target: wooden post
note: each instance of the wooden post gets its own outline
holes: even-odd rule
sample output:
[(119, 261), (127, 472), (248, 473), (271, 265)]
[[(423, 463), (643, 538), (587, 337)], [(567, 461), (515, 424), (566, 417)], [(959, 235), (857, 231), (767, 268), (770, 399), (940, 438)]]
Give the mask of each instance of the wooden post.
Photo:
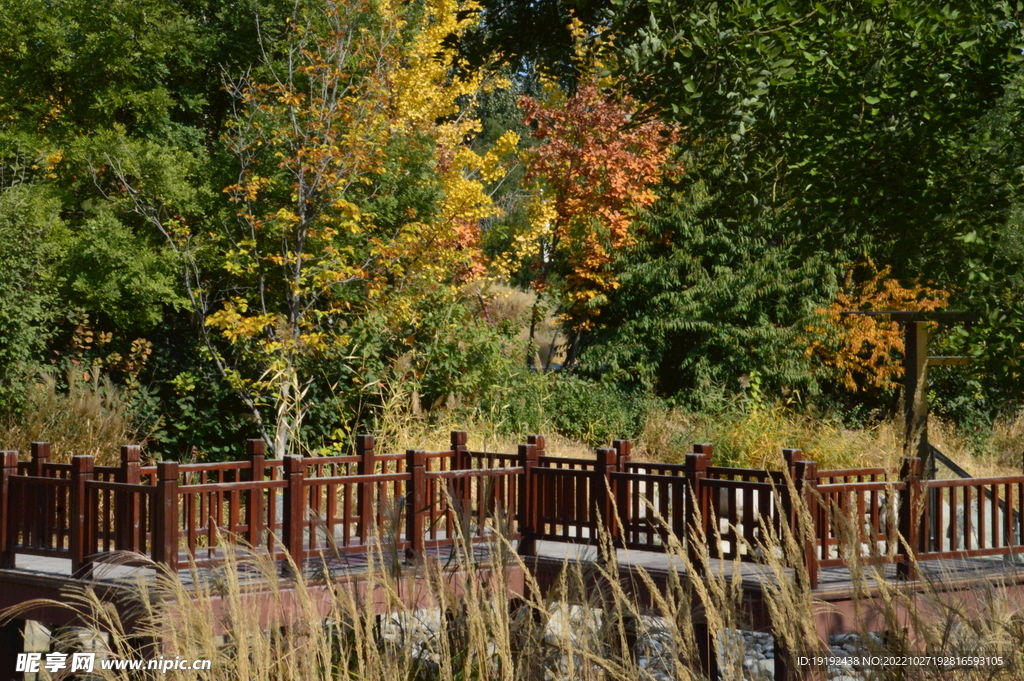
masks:
[(468, 451), (468, 433), (465, 431), (451, 431), (450, 438), (451, 448), (453, 452), (452, 470), (466, 470), (472, 468), (472, 463)]
[(152, 552), (154, 561), (165, 563), (172, 572), (178, 570), (179, 520), (179, 462), (158, 462), (154, 512)]
[[(615, 486), (615, 505), (617, 513), (617, 526), (618, 536), (621, 540), (626, 541), (632, 519), (631, 515), (632, 485), (627, 482), (623, 481)], [(621, 472), (628, 472), (628, 464), (631, 460), (632, 444), (630, 440), (615, 440), (612, 444), (617, 456), (616, 461), (616, 471)]]
[(702, 455), (706, 460), (704, 467), (705, 468), (712, 463), (713, 453), (713, 445), (709, 443), (693, 444), (693, 453)]
[(612, 505), (613, 484), (611, 474), (616, 470), (617, 452), (611, 448), (598, 448), (596, 452), (596, 458), (594, 474), (591, 478), (591, 490), (590, 494), (595, 526), (603, 525), (604, 530), (612, 541), (618, 538), (617, 524)]
[(522, 476), (519, 481), (517, 502), (518, 510), (518, 529), (520, 536), (517, 552), (523, 556), (533, 556), (536, 552), (536, 515), (537, 511), (536, 486), (532, 470), (536, 463), (536, 444), (523, 444), (518, 446), (518, 464), (523, 470)]
[(29, 476), (44, 477), (44, 467), (49, 461), (51, 454), (51, 447), (50, 443), (44, 442), (33, 442), (31, 445), (31, 464)]
[(905, 434), (904, 457), (920, 458), (924, 465), (924, 478), (935, 479), (935, 461), (930, 455), (928, 439), (927, 421), (928, 415), (927, 385), (928, 345), (928, 327), (926, 322), (907, 321), (905, 329), (904, 379), (904, 402)]
[[(810, 524), (802, 538), (804, 549), (804, 564), (806, 569), (809, 589), (814, 589), (818, 587), (818, 570), (817, 537), (819, 531), (818, 522), (817, 462), (804, 460), (798, 460), (796, 464), (796, 499), (805, 503)], [(798, 522), (793, 528), (794, 536), (801, 538), (801, 529)]]
[(901, 538), (899, 549), (900, 561), (897, 565), (897, 577), (902, 579), (917, 580), (919, 576), (913, 559), (919, 547), (918, 531), (921, 519), (920, 499), (922, 499), (921, 460), (917, 458), (904, 458), (899, 478), (906, 484), (899, 496), (898, 525)]
[[(357, 531), (361, 542), (366, 546), (368, 537), (372, 534), (376, 524), (373, 517), (373, 496), (374, 486), (364, 482), (360, 482), (357, 487), (357, 503), (359, 518)], [(356, 454), (359, 458), (357, 465), (357, 476), (374, 475), (376, 470), (375, 445), (375, 439), (373, 435), (367, 434), (359, 434), (356, 438)]]
[[(711, 510), (708, 503), (707, 496), (701, 486), (701, 480), (706, 476), (707, 458), (703, 452), (694, 452), (686, 456), (685, 465), (685, 474), (687, 482), (687, 487), (685, 521), (686, 533), (685, 541), (688, 548), (688, 554), (691, 564), (696, 568), (700, 563), (701, 554), (697, 544), (702, 542), (706, 545), (709, 540), (708, 529), (711, 525)], [(701, 445), (695, 445), (695, 449)]]
[[(246, 510), (247, 538), (248, 543), (255, 548), (264, 544), (264, 489), (250, 489), (248, 495), (248, 501)], [(265, 478), (265, 442), (260, 439), (248, 439), (246, 443), (246, 451), (250, 466), (246, 480), (253, 482), (263, 482)], [(276, 493), (275, 489), (268, 493)]]
[(91, 523), (87, 523), (87, 498), (86, 481), (94, 479), (94, 462), (92, 456), (73, 456), (71, 462), (71, 470), (69, 503), (70, 507), (69, 524), (69, 540), (72, 565), (72, 573), (76, 573), (86, 565), (86, 556), (95, 552), (95, 528), (89, 527)]
[(17, 542), (17, 519), (20, 509), (16, 508), (11, 499), (9, 479), (17, 475), (18, 451), (2, 451), (0, 455), (2, 459), (0, 463), (0, 568), (9, 569), (15, 567), (15, 546)]
[(529, 435), (526, 443), (535, 445), (536, 458), (546, 456), (546, 440), (545, 436), (537, 434), (538, 435)]
[(625, 472), (626, 470), (625, 464), (631, 460), (631, 453), (632, 449), (630, 440), (615, 440), (612, 444), (617, 456), (616, 466), (618, 471)]
[(705, 678), (715, 681), (720, 678), (717, 639), (718, 631), (711, 628), (707, 622), (698, 622), (693, 624), (698, 657), (698, 661), (701, 673)]
[(795, 470), (797, 462), (803, 459), (803, 453), (801, 449), (784, 448), (782, 452), (790, 477), (795, 480), (796, 471)]
[(803, 453), (801, 449), (784, 448), (782, 452), (787, 469), (790, 482), (792, 486), (780, 491), (780, 495), (782, 500), (782, 508), (790, 528), (795, 532), (797, 528), (796, 519), (796, 508), (793, 502), (795, 496), (797, 475), (796, 470), (796, 464), (803, 459)]
[[(116, 518), (117, 528), (115, 541), (118, 549), (137, 552), (141, 550), (140, 533), (140, 502), (138, 493), (123, 491), (115, 493), (118, 500)], [(117, 482), (138, 485), (141, 481), (140, 469), (141, 465), (141, 448), (136, 445), (126, 445), (121, 447), (120, 454), (120, 467), (116, 476)]]
[(410, 475), (406, 498), (406, 541), (410, 544), (406, 551), (407, 558), (416, 559), (422, 556), (424, 548), (424, 514), (427, 506), (425, 470), (425, 452), (421, 450), (411, 450), (406, 450), (406, 468)]
[[(303, 544), (306, 509), (305, 504), (305, 487), (304, 483), (305, 467), (302, 456), (285, 456), (283, 462), (285, 479), (288, 483), (284, 490), (283, 500), (284, 514), (282, 532), (282, 540), (285, 548), (295, 565), (295, 569), (301, 572), (304, 561), (304, 553)], [(289, 574), (291, 570), (286, 561), (285, 573)]]
[[(467, 470), (473, 467), (468, 452), (468, 434), (464, 431), (452, 431), (450, 435), (450, 444), (452, 452), (451, 470)], [(457, 499), (460, 506), (458, 510), (468, 514), (472, 506), (472, 478), (462, 478), (460, 479), (452, 480), (449, 489), (453, 499)]]

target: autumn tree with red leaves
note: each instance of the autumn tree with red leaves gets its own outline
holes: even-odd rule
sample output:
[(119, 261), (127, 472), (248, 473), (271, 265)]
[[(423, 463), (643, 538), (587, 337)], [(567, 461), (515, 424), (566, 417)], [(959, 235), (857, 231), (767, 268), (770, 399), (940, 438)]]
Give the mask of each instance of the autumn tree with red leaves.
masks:
[(604, 294), (618, 286), (612, 265), (614, 251), (634, 243), (633, 225), (637, 212), (653, 203), (674, 143), (679, 139), (676, 129), (657, 119), (633, 120), (639, 108), (633, 99), (607, 94), (593, 81), (583, 85), (561, 105), (546, 107), (532, 97), (521, 97), (525, 123), (533, 128), (533, 136), (541, 141), (530, 160), (525, 180), (533, 184), (535, 200), (532, 210), (531, 233), (518, 238), (534, 261), (537, 274), (532, 284), (538, 294), (530, 335), (532, 341), (538, 315), (540, 296), (550, 292), (552, 275), (559, 274), (561, 285), (556, 295), (562, 315), (575, 335), (566, 364), (573, 364), (582, 332), (588, 328), (605, 300)]

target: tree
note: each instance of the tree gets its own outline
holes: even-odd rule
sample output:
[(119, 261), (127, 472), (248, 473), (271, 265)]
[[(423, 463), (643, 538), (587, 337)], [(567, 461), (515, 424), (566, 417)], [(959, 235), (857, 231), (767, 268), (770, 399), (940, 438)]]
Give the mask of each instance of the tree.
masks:
[[(1019, 69), (1024, 7), (1018, 2), (991, 3), (968, 0), (944, 4), (920, 0), (818, 3), (809, 1), (745, 0), (734, 3), (694, 3), (689, 0), (649, 3), (620, 0), (614, 4), (622, 68), (635, 96), (688, 125), (691, 140), (697, 140), (689, 166), (691, 181), (704, 181), (716, 199), (712, 209), (720, 216), (739, 221), (771, 212), (779, 230), (797, 238), (803, 253), (837, 253), (848, 262), (871, 256), (878, 262), (892, 265), (895, 277), (913, 279), (924, 272), (943, 285), (962, 280), (971, 248), (958, 241), (976, 216), (954, 215), (963, 205), (961, 167), (978, 122), (994, 108)], [(986, 192), (980, 185), (967, 191)]]
[(663, 198), (638, 217), (636, 243), (617, 254), (616, 265), (620, 286), (608, 295), (609, 301), (581, 349), (581, 371), (634, 390), (651, 391), (677, 403), (699, 408), (711, 407), (722, 394), (737, 391), (755, 375), (765, 393), (803, 400), (820, 394), (825, 376), (818, 363), (806, 357), (806, 326), (816, 318), (815, 309), (832, 298), (837, 284), (826, 257), (801, 257), (796, 243), (773, 235), (771, 220), (754, 221), (738, 228), (703, 216), (702, 204), (712, 199), (696, 191), (669, 186), (662, 188)]
[[(633, 223), (637, 211), (658, 199), (654, 189), (659, 184), (677, 132), (655, 119), (637, 122), (631, 120), (638, 107), (630, 97), (619, 99), (600, 90), (596, 81), (582, 85), (562, 106), (543, 106), (535, 99), (523, 96), (524, 122), (534, 127), (532, 135), (543, 142), (533, 151), (524, 180), (534, 183), (536, 197), (531, 232), (516, 237), (522, 247), (517, 256), (533, 256), (537, 273), (532, 285), (540, 296), (549, 291), (551, 274), (559, 275), (562, 281), (558, 293), (562, 312), (576, 336), (567, 364), (573, 364), (581, 332), (590, 327), (604, 300), (604, 295), (618, 285), (612, 266), (614, 252), (634, 242)], [(531, 327), (531, 341), (538, 318), (536, 304)]]
[(237, 106), (225, 144), (238, 163), (238, 179), (225, 189), (236, 215), (221, 228), (192, 224), (132, 176), (145, 177), (123, 166), (114, 168), (133, 210), (150, 221), (182, 258), (185, 288), (201, 327), (208, 356), (250, 410), (261, 433), (280, 456), (301, 446), (300, 435), (315, 377), (323, 373), (332, 391), (343, 378), (365, 385), (379, 382), (342, 371), (338, 364), (358, 358), (357, 326), (377, 317), (384, 326), (396, 331), (420, 313), (416, 299), (439, 289), (453, 295), (461, 283), (483, 271), (477, 243), (479, 221), (495, 210), (482, 182), (499, 174), (509, 143), (481, 156), (465, 145), (479, 124), (464, 114), (466, 103), (482, 86), (482, 74), (460, 70), (462, 63), (445, 42), (465, 29), (472, 19), (460, 17), (459, 4), (445, 0), (409, 5), (343, 0), (296, 12), (286, 37), (264, 63), (265, 78), (249, 77), (229, 85)]

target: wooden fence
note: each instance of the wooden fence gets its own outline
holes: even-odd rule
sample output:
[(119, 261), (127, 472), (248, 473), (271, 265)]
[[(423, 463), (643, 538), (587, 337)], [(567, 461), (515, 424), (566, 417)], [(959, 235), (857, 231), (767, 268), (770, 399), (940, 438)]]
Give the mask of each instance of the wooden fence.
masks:
[[(895, 563), (901, 576), (914, 577), (915, 560), (1024, 554), (1024, 477), (922, 481), (917, 459), (907, 459), (900, 470), (879, 468), (820, 470), (798, 450), (784, 450), (785, 470), (773, 471), (712, 466), (712, 446), (697, 444), (682, 465), (633, 461), (630, 441), (620, 440), (588, 459), (548, 456), (543, 436), (532, 436), (513, 453), (470, 451), (464, 432), (455, 431), (448, 450), (378, 454), (373, 436), (359, 435), (353, 455), (266, 460), (262, 441), (248, 440), (245, 460), (218, 463), (141, 465), (139, 447), (122, 447), (120, 466), (95, 466), (91, 457), (75, 456), (69, 464), (50, 463), (50, 445), (33, 443), (30, 461), (19, 461), (17, 452), (3, 452), (0, 473), (0, 567), (13, 568), (18, 554), (69, 558), (76, 573), (126, 550), (175, 568), (192, 560), (201, 567), (224, 561), (224, 542), (240, 538), (276, 560), (289, 555), (298, 563), (317, 556), (359, 554), (379, 548), (412, 558), (432, 549), (462, 542), (487, 542), (499, 534), (518, 543), (521, 554), (534, 553), (538, 540), (664, 552), (678, 545), (699, 565), (707, 558), (761, 561), (788, 535), (795, 543), (812, 587), (817, 586), (819, 570), (856, 560)], [(792, 564), (792, 555), (776, 555)]]

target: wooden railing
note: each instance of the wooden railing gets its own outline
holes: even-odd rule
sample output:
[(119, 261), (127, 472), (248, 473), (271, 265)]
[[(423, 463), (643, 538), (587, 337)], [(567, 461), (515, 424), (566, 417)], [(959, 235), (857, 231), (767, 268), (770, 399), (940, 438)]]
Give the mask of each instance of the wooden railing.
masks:
[[(249, 440), (245, 460), (219, 463), (141, 465), (139, 447), (123, 446), (119, 466), (94, 466), (92, 457), (76, 456), (67, 464), (51, 463), (49, 444), (34, 443), (29, 461), (18, 461), (16, 452), (4, 452), (0, 472), (0, 567), (14, 568), (18, 554), (68, 558), (77, 572), (118, 552), (133, 552), (175, 568), (189, 561), (203, 567), (224, 561), (224, 543), (241, 539), (277, 561), (290, 555), (296, 564), (320, 556), (345, 556), (382, 548), (412, 558), (439, 546), (490, 541), (499, 534), (518, 543), (520, 553), (533, 554), (538, 540), (664, 552), (680, 545), (698, 565), (705, 557), (762, 562), (768, 547), (794, 567), (803, 567), (812, 587), (817, 585), (819, 570), (857, 561), (896, 563), (899, 575), (914, 578), (917, 561), (1024, 553), (1024, 477), (921, 481), (919, 461), (908, 458), (900, 470), (885, 468), (820, 470), (798, 450), (784, 450), (785, 469), (774, 471), (713, 466), (711, 445), (696, 445), (683, 464), (632, 461), (631, 444), (621, 439), (592, 458), (564, 458), (548, 455), (543, 436), (533, 436), (514, 453), (469, 451), (464, 432), (456, 431), (447, 450), (377, 454), (373, 436), (359, 435), (352, 455), (266, 460), (262, 441)], [(777, 549), (785, 535), (804, 543), (796, 564)]]
[(18, 461), (17, 452), (4, 452), (0, 474), (0, 566), (14, 567), (17, 554), (70, 558), (76, 572), (119, 551), (133, 552), (174, 567), (192, 559), (199, 567), (224, 561), (223, 543), (239, 538), (278, 560), (288, 552), (297, 563), (312, 556), (359, 553), (384, 543), (410, 553), (459, 541), (483, 542), (499, 531), (515, 539), (517, 529), (505, 520), (518, 514), (522, 468), (519, 453), (468, 452), (465, 432), (454, 432), (451, 450), (428, 452), (413, 450), (400, 454), (376, 454), (373, 436), (359, 435), (354, 455), (266, 460), (262, 441), (247, 442), (247, 460), (217, 463), (141, 465), (139, 447), (122, 447), (120, 466), (95, 467), (91, 456), (75, 456), (69, 464), (51, 463), (48, 443), (34, 443), (31, 461)]
[(918, 560), (978, 556), (1008, 555), (1019, 552), (1024, 534), (1024, 515), (1022, 507), (1024, 496), (1024, 476), (1012, 477), (914, 481), (912, 498), (919, 506), (919, 529), (916, 544)]

